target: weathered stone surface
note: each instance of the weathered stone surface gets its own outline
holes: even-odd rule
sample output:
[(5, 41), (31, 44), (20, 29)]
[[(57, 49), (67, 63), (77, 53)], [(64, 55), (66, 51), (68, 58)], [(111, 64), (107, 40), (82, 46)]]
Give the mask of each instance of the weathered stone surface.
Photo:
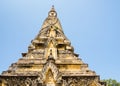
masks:
[(86, 64), (78, 57), (79, 55), (75, 53), (74, 54), (74, 49), (71, 44), (71, 43), (67, 38), (64, 33), (62, 29), (62, 27), (58, 18), (57, 19), (57, 14), (53, 6), (52, 8), (48, 14), (48, 16), (45, 20), (40, 31), (36, 37), (32, 40), (30, 45), (28, 47), (28, 52), (24, 53), (22, 53), (22, 58), (19, 59), (18, 62), (11, 64), (11, 65), (7, 71), (2, 72), (2, 73), (0, 76), (0, 86), (105, 86), (105, 84), (100, 82), (99, 76), (93, 71), (88, 68), (88, 64)]

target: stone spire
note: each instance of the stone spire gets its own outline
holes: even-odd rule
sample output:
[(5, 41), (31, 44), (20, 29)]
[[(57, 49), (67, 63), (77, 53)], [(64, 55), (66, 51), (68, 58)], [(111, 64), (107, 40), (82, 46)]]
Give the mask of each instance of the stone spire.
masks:
[[(42, 70), (42, 66), (38, 67), (38, 65), (44, 65), (47, 61), (50, 58), (54, 59), (56, 64), (60, 65), (61, 64), (66, 64), (77, 65), (77, 67), (76, 68), (80, 66), (81, 69), (73, 69), (80, 71), (85, 71), (85, 73), (90, 73), (94, 75), (95, 74), (94, 72), (89, 70), (87, 65), (88, 64), (84, 64), (80, 58), (77, 56), (79, 55), (74, 53), (74, 48), (72, 46), (70, 41), (68, 40), (63, 32), (59, 19), (57, 17), (57, 13), (54, 8), (53, 6), (49, 12), (48, 11), (48, 16), (45, 20), (41, 28), (41, 29), (36, 37), (32, 40), (30, 45), (28, 47), (28, 52), (26, 53), (22, 53), (22, 57), (18, 62), (11, 65), (8, 71), (4, 72), (3, 71), (3, 75), (10, 74), (25, 74), (29, 71), (35, 72), (36, 71), (40, 71)], [(28, 68), (24, 70), (21, 68), (27, 67), (25, 66), (31, 67), (32, 65), (34, 69), (35, 67), (35, 70), (30, 70), (32, 69)], [(89, 71), (90, 72), (86, 72), (88, 69)], [(68, 70), (72, 70), (70, 69), (68, 68)], [(7, 72), (10, 71), (9, 73)], [(81, 65), (78, 65), (79, 64)]]
[(55, 9), (53, 5), (51, 9), (48, 13), (48, 16), (45, 20), (42, 26), (39, 34), (42, 35), (46, 35), (43, 33), (47, 31), (52, 27), (55, 29), (59, 29), (57, 30), (63, 34), (63, 32), (62, 27), (58, 18), (57, 17), (57, 11), (56, 13)]
[(35, 52), (39, 50), (39, 51), (44, 52), (44, 56), (43, 57), (47, 59), (49, 54), (50, 54), (50, 50), (52, 50), (53, 55), (54, 59), (61, 58), (61, 57), (63, 58), (67, 56), (64, 53), (65, 56), (62, 56), (61, 52), (63, 52), (67, 54), (68, 54), (68, 56), (71, 55), (71, 57), (76, 55), (78, 54), (74, 54), (74, 50), (73, 47), (72, 47), (70, 42), (65, 35), (62, 29), (59, 19), (57, 17), (57, 13), (54, 8), (54, 7), (53, 5), (51, 9), (48, 13), (48, 17), (45, 20), (43, 24), (39, 33), (32, 42), (28, 49), (29, 52)]
[(3, 71), (1, 75), (0, 76), (0, 86), (106, 86), (100, 82), (99, 77), (96, 73), (88, 68), (88, 64), (84, 63), (78, 56), (80, 55), (74, 53), (74, 49), (71, 44), (71, 43), (66, 37), (64, 33), (59, 20), (57, 17), (57, 13), (54, 8), (54, 5), (48, 13), (48, 15), (43, 24), (37, 36), (32, 40), (30, 45), (28, 47), (28, 52), (24, 53), (22, 53), (22, 58), (19, 59), (18, 62), (11, 64), (11, 65), (7, 71)]

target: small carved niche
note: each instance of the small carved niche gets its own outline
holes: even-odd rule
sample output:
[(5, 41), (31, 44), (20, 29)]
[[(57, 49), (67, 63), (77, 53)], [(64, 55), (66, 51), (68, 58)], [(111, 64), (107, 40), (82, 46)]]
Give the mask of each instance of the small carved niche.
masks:
[(57, 46), (58, 50), (65, 50), (65, 45), (63, 44), (58, 44)]
[(55, 86), (55, 82), (53, 73), (52, 72), (50, 68), (46, 74), (46, 78), (45, 82), (46, 86)]
[(45, 47), (46, 46), (42, 43), (38, 43), (35, 45), (36, 49), (44, 49)]

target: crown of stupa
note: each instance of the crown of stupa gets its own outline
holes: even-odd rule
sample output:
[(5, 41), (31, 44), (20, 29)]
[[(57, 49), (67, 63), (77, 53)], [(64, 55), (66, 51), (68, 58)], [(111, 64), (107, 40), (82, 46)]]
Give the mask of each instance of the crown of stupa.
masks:
[(48, 14), (49, 16), (53, 17), (57, 17), (57, 12), (55, 11), (54, 4)]
[(35, 51), (40, 52), (38, 51), (44, 52), (44, 58), (48, 58), (49, 54), (50, 56), (50, 51), (52, 51), (52, 57), (53, 55), (54, 59), (59, 58), (60, 54), (60, 52), (64, 52), (64, 53), (68, 54), (70, 53), (74, 55), (74, 51), (73, 47), (72, 47), (70, 42), (65, 35), (62, 29), (62, 27), (58, 18), (57, 17), (57, 11), (56, 13), (55, 9), (53, 5), (51, 9), (48, 13), (48, 17), (45, 20), (42, 26), (40, 31), (33, 41), (32, 42), (28, 49), (31, 52), (35, 52), (33, 51), (37, 52)]

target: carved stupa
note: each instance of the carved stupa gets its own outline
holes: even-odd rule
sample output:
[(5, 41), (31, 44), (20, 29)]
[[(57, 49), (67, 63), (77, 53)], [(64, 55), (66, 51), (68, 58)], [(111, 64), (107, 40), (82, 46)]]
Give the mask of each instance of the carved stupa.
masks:
[(7, 71), (3, 71), (1, 75), (0, 76), (0, 86), (105, 86), (105, 84), (101, 82), (100, 83), (100, 79), (99, 75), (96, 75), (96, 73), (88, 68), (88, 64), (84, 63), (80, 58), (78, 54), (74, 53), (74, 49), (71, 44), (70, 40), (66, 37), (63, 31), (62, 27), (58, 18), (57, 17), (57, 13), (54, 8), (53, 6), (52, 9), (49, 11), (48, 16), (45, 20), (37, 36), (32, 40), (30, 45), (28, 47), (28, 52), (24, 53), (22, 53), (22, 58), (19, 59), (18, 62), (11, 64), (11, 65)]

